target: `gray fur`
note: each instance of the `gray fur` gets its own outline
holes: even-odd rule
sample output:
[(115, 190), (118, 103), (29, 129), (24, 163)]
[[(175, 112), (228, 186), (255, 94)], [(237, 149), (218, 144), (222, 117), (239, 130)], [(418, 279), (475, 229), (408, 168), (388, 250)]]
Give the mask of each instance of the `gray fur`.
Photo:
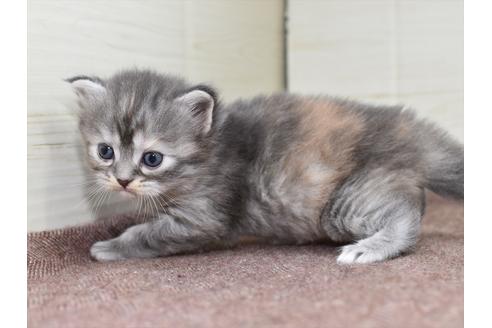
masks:
[[(228, 246), (235, 244), (242, 235), (253, 235), (276, 243), (304, 243), (326, 239), (353, 244), (344, 246), (338, 260), (342, 263), (364, 263), (384, 260), (410, 250), (415, 245), (424, 209), (424, 188), (430, 189), (445, 196), (463, 199), (463, 147), (435, 126), (414, 116), (413, 112), (400, 108), (378, 107), (327, 97), (304, 97), (283, 93), (237, 101), (227, 105), (221, 104), (212, 88), (202, 85), (194, 86), (179, 78), (147, 71), (130, 70), (121, 72), (108, 79), (82, 76), (69, 79), (79, 97), (80, 109), (80, 129), (86, 145), (88, 162), (95, 176), (95, 188), (118, 190), (114, 184), (115, 178), (139, 181), (141, 188), (136, 191), (138, 201), (153, 209), (153, 220), (130, 228), (117, 238), (96, 243), (91, 250), (92, 256), (101, 261), (141, 257), (155, 257), (203, 250), (217, 244)], [(169, 168), (155, 171), (145, 169), (139, 161), (142, 151), (136, 143), (142, 136), (161, 142), (169, 153)], [(93, 155), (94, 143), (115, 139), (118, 156), (110, 163), (103, 163)], [(180, 102), (181, 97), (199, 89), (208, 96), (194, 104)], [(213, 108), (211, 129), (203, 129), (210, 104)], [(321, 114), (321, 123), (305, 117)], [(325, 116), (331, 119), (323, 119), (323, 107), (328, 108)]]

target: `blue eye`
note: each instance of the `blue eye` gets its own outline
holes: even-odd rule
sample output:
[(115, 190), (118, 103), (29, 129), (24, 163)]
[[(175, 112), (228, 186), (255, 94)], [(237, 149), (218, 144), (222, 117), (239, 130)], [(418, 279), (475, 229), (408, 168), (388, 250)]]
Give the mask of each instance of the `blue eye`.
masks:
[(114, 156), (114, 151), (112, 147), (104, 143), (102, 143), (98, 145), (98, 153), (101, 158), (107, 160), (112, 159)]
[(142, 160), (144, 164), (150, 167), (155, 167), (159, 166), (162, 162), (163, 158), (163, 155), (157, 152), (148, 152), (143, 155), (143, 159)]

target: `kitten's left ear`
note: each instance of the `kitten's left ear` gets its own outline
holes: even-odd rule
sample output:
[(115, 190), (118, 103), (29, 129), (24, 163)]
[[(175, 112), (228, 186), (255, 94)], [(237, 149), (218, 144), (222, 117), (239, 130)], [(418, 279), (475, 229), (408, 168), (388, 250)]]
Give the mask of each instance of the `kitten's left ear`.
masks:
[(83, 105), (87, 105), (91, 103), (99, 101), (105, 96), (107, 91), (103, 81), (97, 77), (79, 76), (74, 77), (64, 80), (71, 84), (74, 91)]
[(213, 118), (213, 113), (217, 103), (216, 92), (210, 87), (202, 85), (199, 85), (192, 88), (183, 95), (177, 98), (176, 101), (183, 104), (192, 112), (193, 116), (197, 121), (198, 125), (201, 130), (202, 134), (207, 134), (211, 130)]

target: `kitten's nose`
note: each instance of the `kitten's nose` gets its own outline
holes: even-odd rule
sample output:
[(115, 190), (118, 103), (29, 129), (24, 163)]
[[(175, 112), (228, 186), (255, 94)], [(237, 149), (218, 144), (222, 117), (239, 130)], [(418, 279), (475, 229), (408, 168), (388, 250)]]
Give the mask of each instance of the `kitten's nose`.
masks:
[(124, 188), (126, 188), (126, 186), (130, 183), (131, 183), (132, 180), (129, 180), (117, 179), (118, 183)]

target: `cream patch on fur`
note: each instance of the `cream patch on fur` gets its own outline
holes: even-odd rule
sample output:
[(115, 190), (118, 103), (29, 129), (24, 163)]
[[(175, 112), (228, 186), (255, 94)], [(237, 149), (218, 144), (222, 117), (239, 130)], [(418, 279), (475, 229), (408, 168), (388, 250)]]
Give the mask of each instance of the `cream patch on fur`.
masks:
[(121, 186), (113, 175), (110, 175), (109, 179), (108, 184), (107, 184), (110, 190), (116, 191), (123, 190), (123, 187)]

